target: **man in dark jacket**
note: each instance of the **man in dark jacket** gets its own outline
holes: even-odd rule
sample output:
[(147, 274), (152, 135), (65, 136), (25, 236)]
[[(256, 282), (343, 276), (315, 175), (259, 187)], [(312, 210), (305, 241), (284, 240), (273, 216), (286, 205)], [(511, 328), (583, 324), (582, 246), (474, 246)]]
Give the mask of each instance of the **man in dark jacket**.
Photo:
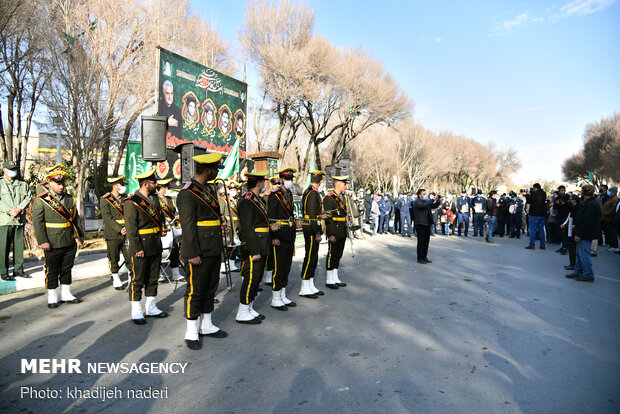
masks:
[(593, 282), (594, 278), (590, 254), (590, 250), (592, 241), (600, 231), (601, 207), (594, 198), (594, 187), (591, 185), (586, 185), (582, 187), (582, 193), (583, 201), (575, 227), (574, 239), (576, 244), (576, 251), (577, 255), (574, 273), (565, 275), (568, 278), (573, 278), (578, 281)]
[(414, 203), (414, 220), (417, 238), (417, 259), (418, 263), (423, 264), (432, 263), (427, 257), (430, 238), (430, 231), (431, 227), (434, 223), (431, 210), (438, 207), (441, 201), (441, 197), (439, 194), (436, 199), (429, 199), (425, 189), (419, 189), (417, 193), (417, 198)]
[(372, 208), (373, 196), (372, 192), (368, 189), (364, 197), (365, 218), (365, 223), (368, 224), (370, 223), (371, 209)]
[(540, 241), (540, 249), (545, 249), (545, 227), (546, 205), (546, 192), (541, 187), (539, 183), (535, 183), (530, 191), (525, 194), (527, 204), (529, 204), (529, 225), (530, 241), (529, 245), (524, 248), (534, 250), (537, 231)]

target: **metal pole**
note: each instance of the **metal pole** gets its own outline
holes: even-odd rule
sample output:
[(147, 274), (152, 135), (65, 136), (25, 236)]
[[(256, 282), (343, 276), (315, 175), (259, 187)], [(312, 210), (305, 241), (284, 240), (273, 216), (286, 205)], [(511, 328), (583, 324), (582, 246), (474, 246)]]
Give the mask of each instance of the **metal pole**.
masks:
[(61, 147), (61, 134), (62, 118), (60, 117), (54, 117), (53, 122), (56, 127), (56, 139), (57, 137), (56, 147), (57, 151), (56, 152), (56, 164), (61, 164), (62, 162)]

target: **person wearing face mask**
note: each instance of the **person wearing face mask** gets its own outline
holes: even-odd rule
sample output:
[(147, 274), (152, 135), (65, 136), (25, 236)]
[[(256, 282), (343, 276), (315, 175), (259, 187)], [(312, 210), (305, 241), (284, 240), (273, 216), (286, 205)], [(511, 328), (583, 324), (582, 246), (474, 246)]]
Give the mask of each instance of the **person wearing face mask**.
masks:
[(236, 322), (244, 324), (260, 324), (265, 317), (254, 310), (253, 303), (258, 291), (259, 286), (262, 279), (266, 260), (270, 249), (270, 230), (275, 231), (279, 229), (277, 224), (270, 225), (266, 204), (260, 196), (266, 187), (265, 182), (268, 171), (263, 170), (258, 172), (246, 173), (248, 190), (238, 202), (239, 226), (239, 234), (242, 242), (241, 253), (243, 260), (241, 268), (243, 279), (240, 289), (240, 302), (236, 317)]
[(60, 280), (61, 294), (60, 302), (75, 304), (83, 302), (80, 298), (76, 298), (70, 291), (72, 280), (71, 274), (77, 249), (84, 246), (83, 238), (84, 233), (80, 226), (74, 198), (65, 192), (65, 179), (69, 176), (65, 170), (55, 170), (46, 177), (48, 184), (47, 190), (38, 195), (33, 204), (32, 211), (32, 222), (37, 242), (44, 253), (45, 259), (45, 280), (48, 293), (48, 308), (53, 309), (59, 307), (56, 289)]
[(287, 284), (295, 248), (294, 244), (296, 235), (296, 229), (294, 215), (293, 193), (292, 193), (295, 168), (286, 168), (278, 171), (278, 174), (282, 185), (271, 192), (269, 196), (267, 204), (268, 216), (271, 221), (275, 221), (280, 225), (279, 229), (271, 234), (271, 253), (274, 263), (274, 268), (272, 280), (272, 299), (271, 304), (272, 308), (282, 311), (286, 311), (290, 307), (295, 307), (297, 304), (286, 297), (286, 288)]
[[(171, 195), (170, 184), (172, 180), (170, 177), (169, 179), (159, 180), (157, 182), (157, 195), (167, 227), (171, 227), (177, 219), (175, 202)], [(173, 281), (180, 281), (185, 279), (184, 277), (180, 272), (180, 247), (178, 243), (174, 242), (170, 251), (169, 258)], [(165, 278), (160, 274), (158, 281), (161, 282), (165, 282)]]
[(106, 242), (107, 254), (113, 285), (116, 290), (121, 290), (123, 285), (118, 274), (120, 268), (119, 265), (121, 250), (127, 269), (131, 268), (131, 258), (128, 253), (126, 242), (126, 233), (123, 203), (127, 197), (125, 194), (126, 188), (125, 177), (127, 176), (123, 175), (118, 177), (110, 177), (106, 179), (112, 187), (111, 191), (102, 196), (99, 204), (104, 224), (104, 238)]
[(185, 184), (178, 194), (177, 202), (183, 237), (181, 248), (181, 258), (186, 265), (187, 281), (184, 303), (184, 314), (186, 321), (185, 343), (188, 348), (194, 350), (201, 349), (200, 336), (223, 338), (228, 334), (212, 323), (212, 314), (214, 310), (215, 296), (219, 283), (219, 274), (222, 251), (222, 232), (226, 229), (227, 221), (222, 217), (215, 184), (209, 182), (217, 177), (218, 170), (224, 167), (220, 163), (223, 155), (215, 152), (192, 157), (195, 164), (195, 176)]
[[(16, 164), (12, 161), (7, 161), (3, 163), (4, 176), (0, 181), (0, 272), (2, 280), (9, 281), (14, 280), (14, 277), (19, 277), (30, 278), (23, 269), (24, 231), (25, 215), (24, 211), (29, 204), (32, 198), (30, 190), (26, 182), (18, 178), (18, 169)], [(8, 268), (9, 266), (9, 253), (11, 249), (11, 244), (13, 247), (13, 258), (14, 264), (13, 277), (9, 276)]]
[[(123, 202), (125, 216), (126, 236), (129, 242), (128, 252), (131, 258), (131, 272), (132, 276), (129, 288), (129, 298), (131, 305), (131, 319), (135, 324), (142, 325), (146, 323), (144, 317), (164, 318), (169, 315), (157, 307), (155, 301), (158, 284), (162, 254), (161, 234), (164, 223), (164, 219), (158, 198), (155, 196), (157, 185), (154, 169), (133, 177), (139, 181), (139, 189)], [(146, 298), (145, 303), (145, 312), (142, 311), (141, 302), (143, 289)]]

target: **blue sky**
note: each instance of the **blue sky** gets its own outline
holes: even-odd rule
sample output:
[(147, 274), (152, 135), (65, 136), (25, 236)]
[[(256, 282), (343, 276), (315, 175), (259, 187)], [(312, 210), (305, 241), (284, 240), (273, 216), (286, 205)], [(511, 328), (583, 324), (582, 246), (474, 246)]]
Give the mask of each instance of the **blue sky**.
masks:
[[(449, 130), (486, 144), (491, 141), (500, 147), (512, 146), (518, 150), (523, 166), (514, 179), (525, 181), (540, 178), (560, 180), (562, 161), (580, 148), (585, 125), (620, 110), (620, 0), (496, 1), (384, 1), (307, 1), (315, 12), (315, 32), (341, 47), (361, 47), (381, 61), (415, 103), (414, 119), (432, 130)], [(220, 1), (191, 0), (193, 7), (238, 51), (237, 32), (243, 23), (246, 1)], [(250, 94), (256, 96), (256, 76), (249, 71)]]

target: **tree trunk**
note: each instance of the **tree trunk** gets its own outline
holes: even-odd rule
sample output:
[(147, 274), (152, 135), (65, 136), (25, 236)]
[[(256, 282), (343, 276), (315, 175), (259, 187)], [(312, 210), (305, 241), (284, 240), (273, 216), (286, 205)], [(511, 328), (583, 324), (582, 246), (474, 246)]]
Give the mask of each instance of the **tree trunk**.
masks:
[(6, 137), (4, 129), (4, 126), (2, 118), (2, 106), (0, 103), (0, 138), (1, 136), (0, 144), (1, 148), (0, 149), (3, 161), (8, 159), (6, 141)]
[(6, 160), (13, 160), (13, 132), (14, 110), (13, 106), (15, 99), (15, 94), (12, 92), (10, 92), (7, 98), (7, 104), (8, 108), (7, 115), (7, 128), (5, 141), (6, 147)]

